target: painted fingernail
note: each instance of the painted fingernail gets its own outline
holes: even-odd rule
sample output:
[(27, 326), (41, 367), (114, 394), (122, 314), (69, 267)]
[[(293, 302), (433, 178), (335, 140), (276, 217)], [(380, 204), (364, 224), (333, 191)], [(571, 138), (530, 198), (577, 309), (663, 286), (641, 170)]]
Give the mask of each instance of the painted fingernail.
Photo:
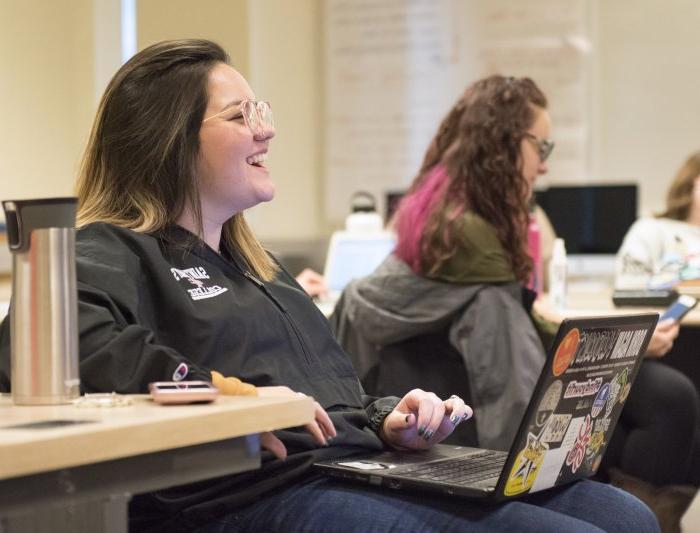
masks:
[(463, 418), (456, 414), (453, 414), (450, 418), (450, 420), (454, 426), (455, 425), (458, 424), (462, 419)]
[(418, 435), (420, 436), (424, 436), (424, 434), (426, 431), (426, 426), (421, 426), (418, 430)]
[(462, 416), (462, 420), (466, 420), (470, 418), (471, 418), (471, 414), (467, 412), (465, 412)]
[(423, 437), (426, 441), (430, 440), (430, 438), (434, 435), (434, 431), (433, 430), (429, 430), (428, 432), (427, 430), (423, 436)]

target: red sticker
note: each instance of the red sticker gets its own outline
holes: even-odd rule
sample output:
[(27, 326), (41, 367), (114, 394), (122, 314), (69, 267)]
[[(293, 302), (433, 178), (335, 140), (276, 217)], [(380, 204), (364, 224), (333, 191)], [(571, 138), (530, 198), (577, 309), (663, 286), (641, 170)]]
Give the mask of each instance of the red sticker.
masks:
[(577, 351), (580, 338), (579, 329), (575, 328), (569, 331), (559, 345), (555, 354), (552, 369), (554, 376), (559, 376), (565, 372), (572, 362)]

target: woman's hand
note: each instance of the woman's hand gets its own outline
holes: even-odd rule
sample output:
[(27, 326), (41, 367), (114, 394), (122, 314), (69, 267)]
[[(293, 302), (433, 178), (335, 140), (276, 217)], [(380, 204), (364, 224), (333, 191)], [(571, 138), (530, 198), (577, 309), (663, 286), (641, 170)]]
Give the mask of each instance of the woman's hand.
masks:
[(311, 297), (322, 296), (326, 294), (328, 290), (324, 277), (320, 274), (309, 268), (306, 268), (296, 276), (296, 280)]
[[(327, 446), (329, 440), (336, 436), (336, 431), (332, 422), (328, 415), (318, 402), (314, 402), (315, 413), (313, 421), (304, 426), (311, 435), (316, 443), (322, 446)], [(280, 439), (270, 432), (261, 434), (261, 446), (274, 454), (279, 459), (285, 460), (287, 453), (286, 448)], [(300, 395), (305, 396), (303, 393), (298, 393), (285, 386), (272, 386), (268, 387), (257, 387), (258, 395), (262, 397), (268, 396), (283, 397), (295, 397)]]
[(464, 403), (462, 399), (454, 395), (444, 401), (434, 394), (420, 389), (414, 389), (405, 395), (396, 407), (385, 419), (379, 433), (381, 439), (390, 446), (401, 449), (426, 449), (435, 444), (440, 442), (452, 433), (457, 425), (473, 415), (472, 409)]
[(673, 319), (666, 319), (658, 323), (653, 333), (646, 351), (646, 356), (658, 358), (662, 357), (671, 350), (674, 341), (679, 333), (679, 325), (677, 321)]

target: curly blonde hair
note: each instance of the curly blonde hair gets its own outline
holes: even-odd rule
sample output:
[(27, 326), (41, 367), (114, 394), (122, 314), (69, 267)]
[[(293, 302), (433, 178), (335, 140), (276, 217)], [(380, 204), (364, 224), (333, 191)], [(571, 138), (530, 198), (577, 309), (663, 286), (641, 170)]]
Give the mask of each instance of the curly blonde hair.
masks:
[(677, 172), (671, 184), (667, 193), (666, 210), (662, 213), (657, 216), (682, 221), (688, 220), (693, 199), (693, 192), (696, 178), (700, 177), (700, 150), (689, 156), (688, 158)]

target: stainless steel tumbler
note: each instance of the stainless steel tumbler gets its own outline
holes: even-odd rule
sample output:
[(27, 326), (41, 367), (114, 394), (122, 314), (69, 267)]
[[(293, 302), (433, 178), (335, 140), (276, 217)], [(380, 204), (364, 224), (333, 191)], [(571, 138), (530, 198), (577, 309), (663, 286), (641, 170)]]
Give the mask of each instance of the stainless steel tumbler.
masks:
[(13, 259), (12, 294), (10, 311), (11, 361), (11, 389), (14, 403), (24, 405), (55, 404), (66, 403), (79, 396), (77, 290), (75, 260), (75, 219), (77, 202), (75, 198), (51, 198), (47, 199), (3, 201), (9, 246)]

